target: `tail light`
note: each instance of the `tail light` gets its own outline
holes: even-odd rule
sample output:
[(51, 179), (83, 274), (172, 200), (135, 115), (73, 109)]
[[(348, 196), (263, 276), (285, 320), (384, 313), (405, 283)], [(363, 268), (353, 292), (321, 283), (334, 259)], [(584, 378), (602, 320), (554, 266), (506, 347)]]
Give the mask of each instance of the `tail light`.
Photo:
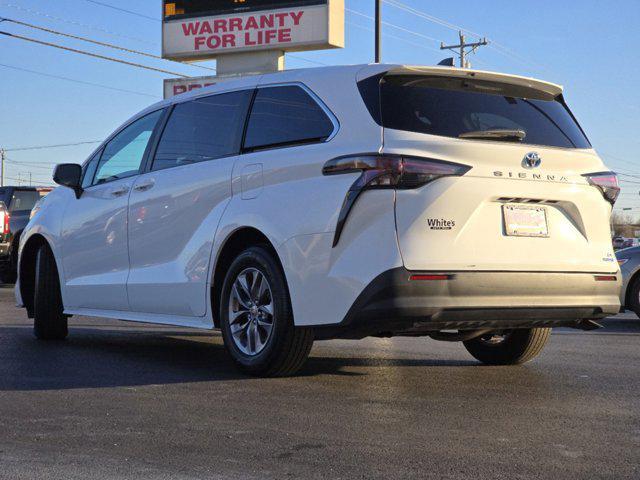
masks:
[(585, 176), (590, 184), (600, 189), (605, 199), (613, 205), (616, 201), (620, 192), (620, 188), (617, 176), (614, 172), (599, 172), (601, 173), (586, 174)]
[(1, 209), (0, 212), (0, 229), (1, 227), (0, 233), (1, 235), (5, 235), (9, 234), (10, 229), (9, 227), (10, 215), (5, 209)]
[(337, 245), (348, 216), (356, 201), (363, 191), (370, 189), (413, 189), (421, 187), (437, 179), (448, 176), (461, 176), (470, 170), (469, 166), (438, 160), (423, 158), (373, 154), (335, 158), (324, 164), (323, 175), (331, 175), (346, 174), (362, 172), (347, 193), (340, 212), (334, 238), (333, 247)]

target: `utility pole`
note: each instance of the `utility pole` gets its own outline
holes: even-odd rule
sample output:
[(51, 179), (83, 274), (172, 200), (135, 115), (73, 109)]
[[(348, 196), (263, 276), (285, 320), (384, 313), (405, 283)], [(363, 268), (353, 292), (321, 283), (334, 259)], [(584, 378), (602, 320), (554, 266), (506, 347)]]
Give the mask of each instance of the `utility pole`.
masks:
[(440, 50), (450, 50), (455, 52), (459, 56), (460, 62), (460, 68), (471, 68), (471, 63), (467, 58), (470, 53), (474, 53), (479, 47), (488, 45), (489, 42), (484, 38), (478, 42), (470, 43), (466, 43), (466, 37), (461, 30), (459, 33), (460, 44), (456, 45), (445, 45), (441, 43)]
[(4, 176), (5, 156), (5, 151), (4, 149), (0, 149), (0, 187), (4, 187)]
[(381, 14), (382, 6), (382, 0), (375, 0), (375, 63), (381, 63), (381, 46), (382, 24)]

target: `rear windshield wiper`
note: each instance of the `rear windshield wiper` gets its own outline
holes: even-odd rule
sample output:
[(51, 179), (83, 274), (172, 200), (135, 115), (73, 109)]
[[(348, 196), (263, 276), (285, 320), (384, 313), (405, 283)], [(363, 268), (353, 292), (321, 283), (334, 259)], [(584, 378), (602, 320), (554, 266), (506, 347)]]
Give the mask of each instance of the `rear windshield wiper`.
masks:
[(522, 142), (526, 136), (526, 132), (522, 130), (498, 129), (492, 129), (490, 130), (481, 130), (461, 133), (458, 137), (465, 139), (473, 139), (496, 140), (510, 140)]

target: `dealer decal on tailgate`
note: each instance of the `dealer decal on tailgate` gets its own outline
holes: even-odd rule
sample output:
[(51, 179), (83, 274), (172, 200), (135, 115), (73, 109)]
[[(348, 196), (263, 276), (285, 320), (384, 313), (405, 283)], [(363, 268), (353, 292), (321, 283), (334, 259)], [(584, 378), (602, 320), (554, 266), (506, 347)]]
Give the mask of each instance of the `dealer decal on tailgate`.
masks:
[(432, 230), (451, 230), (455, 227), (456, 223), (454, 220), (439, 219), (435, 219), (429, 218), (427, 222), (428, 227)]

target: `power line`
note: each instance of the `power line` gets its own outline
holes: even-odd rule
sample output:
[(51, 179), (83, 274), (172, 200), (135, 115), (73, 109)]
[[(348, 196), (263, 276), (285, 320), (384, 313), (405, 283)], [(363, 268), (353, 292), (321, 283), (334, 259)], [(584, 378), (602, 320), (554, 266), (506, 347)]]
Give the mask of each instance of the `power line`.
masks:
[(47, 13), (17, 5), (6, 3), (0, 3), (0, 5), (12, 8), (35, 16), (39, 16), (51, 20), (88, 29), (103, 33), (104, 34), (124, 39), (131, 40), (142, 43), (155, 46), (157, 47), (158, 43), (149, 41), (149, 40), (122, 34), (94, 25), (58, 17)]
[(129, 10), (114, 6), (109, 4), (94, 0), (83, 0), (86, 2), (101, 6), (112, 9), (118, 11), (126, 13), (153, 21), (160, 22), (161, 20), (157, 18), (148, 16), (140, 13)]
[(15, 148), (4, 149), (5, 152), (13, 152), (34, 150), (38, 150), (54, 148), (70, 147), (77, 146), (94, 144), (101, 143), (102, 139), (97, 141), (85, 141), (72, 143), (62, 144), (47, 145), (35, 146), (19, 147)]
[[(484, 37), (480, 42), (467, 43), (465, 36), (462, 31), (459, 31), (459, 37), (460, 43), (457, 45), (446, 45), (442, 42), (440, 48), (442, 50), (450, 50), (455, 52), (459, 56), (460, 64), (460, 68), (470, 68), (471, 66), (470, 61), (466, 59), (469, 53), (475, 53), (479, 47), (488, 45), (488, 41)], [(469, 49), (469, 52), (466, 50)]]
[(17, 161), (11, 158), (5, 157), (5, 160), (8, 164), (13, 165), (20, 167), (24, 167), (26, 169), (44, 169), (50, 171), (56, 165), (51, 163), (45, 165), (38, 165), (31, 163), (27, 162), (23, 162)]
[[(483, 38), (483, 36), (473, 31), (416, 9), (396, 0), (384, 0), (384, 2), (395, 8), (400, 9), (431, 22), (455, 31), (462, 31), (479, 38)], [(493, 40), (488, 47), (503, 55), (511, 58), (530, 67), (546, 69), (544, 66), (528, 60), (512, 51), (507, 47)]]
[(14, 70), (57, 79), (90, 86), (121, 92), (144, 96), (145, 96), (157, 99), (161, 99), (161, 97), (147, 93), (118, 88), (91, 82), (46, 73), (15, 66), (0, 63), (0, 67), (6, 68)]
[[(382, 21), (382, 24), (401, 31), (432, 41), (440, 44), (440, 40), (405, 28), (395, 24), (386, 21)], [(347, 8), (344, 9), (348, 12), (370, 20), (375, 21), (375, 18), (366, 14)]]
[[(417, 43), (392, 34), (387, 33), (383, 33), (383, 37), (391, 38), (416, 47), (435, 52), (439, 52), (438, 49), (426, 46), (427, 45)], [(366, 31), (370, 32), (374, 32), (374, 29), (351, 22), (347, 20), (347, 24)]]
[(102, 59), (135, 67), (167, 74), (174, 75), (184, 78), (190, 78), (189, 76), (174, 72), (131, 62), (115, 58), (68, 47), (23, 36), (3, 31), (0, 31), (0, 35), (3, 35), (42, 45), (51, 47), (96, 58)]
[(305, 58), (301, 56), (293, 54), (288, 54), (288, 57), (304, 61), (313, 64), (324, 66), (328, 66), (329, 64), (322, 62)]
[[(6, 176), (4, 178), (7, 180), (11, 180), (17, 182), (24, 182), (28, 181), (25, 179), (12, 177)], [(55, 186), (54, 184), (50, 183), (46, 183), (38, 181), (38, 184), (35, 186)]]
[(455, 31), (459, 31), (461, 30), (479, 38), (481, 38), (481, 35), (457, 25), (451, 23), (439, 18), (421, 11), (395, 0), (382, 0), (387, 4), (398, 9), (403, 10), (417, 16), (450, 29)]
[(7, 160), (16, 163), (20, 163), (21, 165), (25, 165), (32, 166), (30, 165), (39, 166), (49, 166), (54, 165), (50, 162), (46, 161), (19, 161), (12, 158), (11, 159), (7, 158)]
[(0, 21), (5, 21), (35, 29), (49, 33), (66, 37), (97, 45), (143, 56), (155, 59), (169, 61), (180, 64), (213, 71), (217, 70), (214, 68), (193, 64), (187, 64), (180, 62), (169, 60), (157, 55), (107, 43), (76, 35), (66, 33), (44, 27), (21, 21), (4, 17), (0, 17)]

